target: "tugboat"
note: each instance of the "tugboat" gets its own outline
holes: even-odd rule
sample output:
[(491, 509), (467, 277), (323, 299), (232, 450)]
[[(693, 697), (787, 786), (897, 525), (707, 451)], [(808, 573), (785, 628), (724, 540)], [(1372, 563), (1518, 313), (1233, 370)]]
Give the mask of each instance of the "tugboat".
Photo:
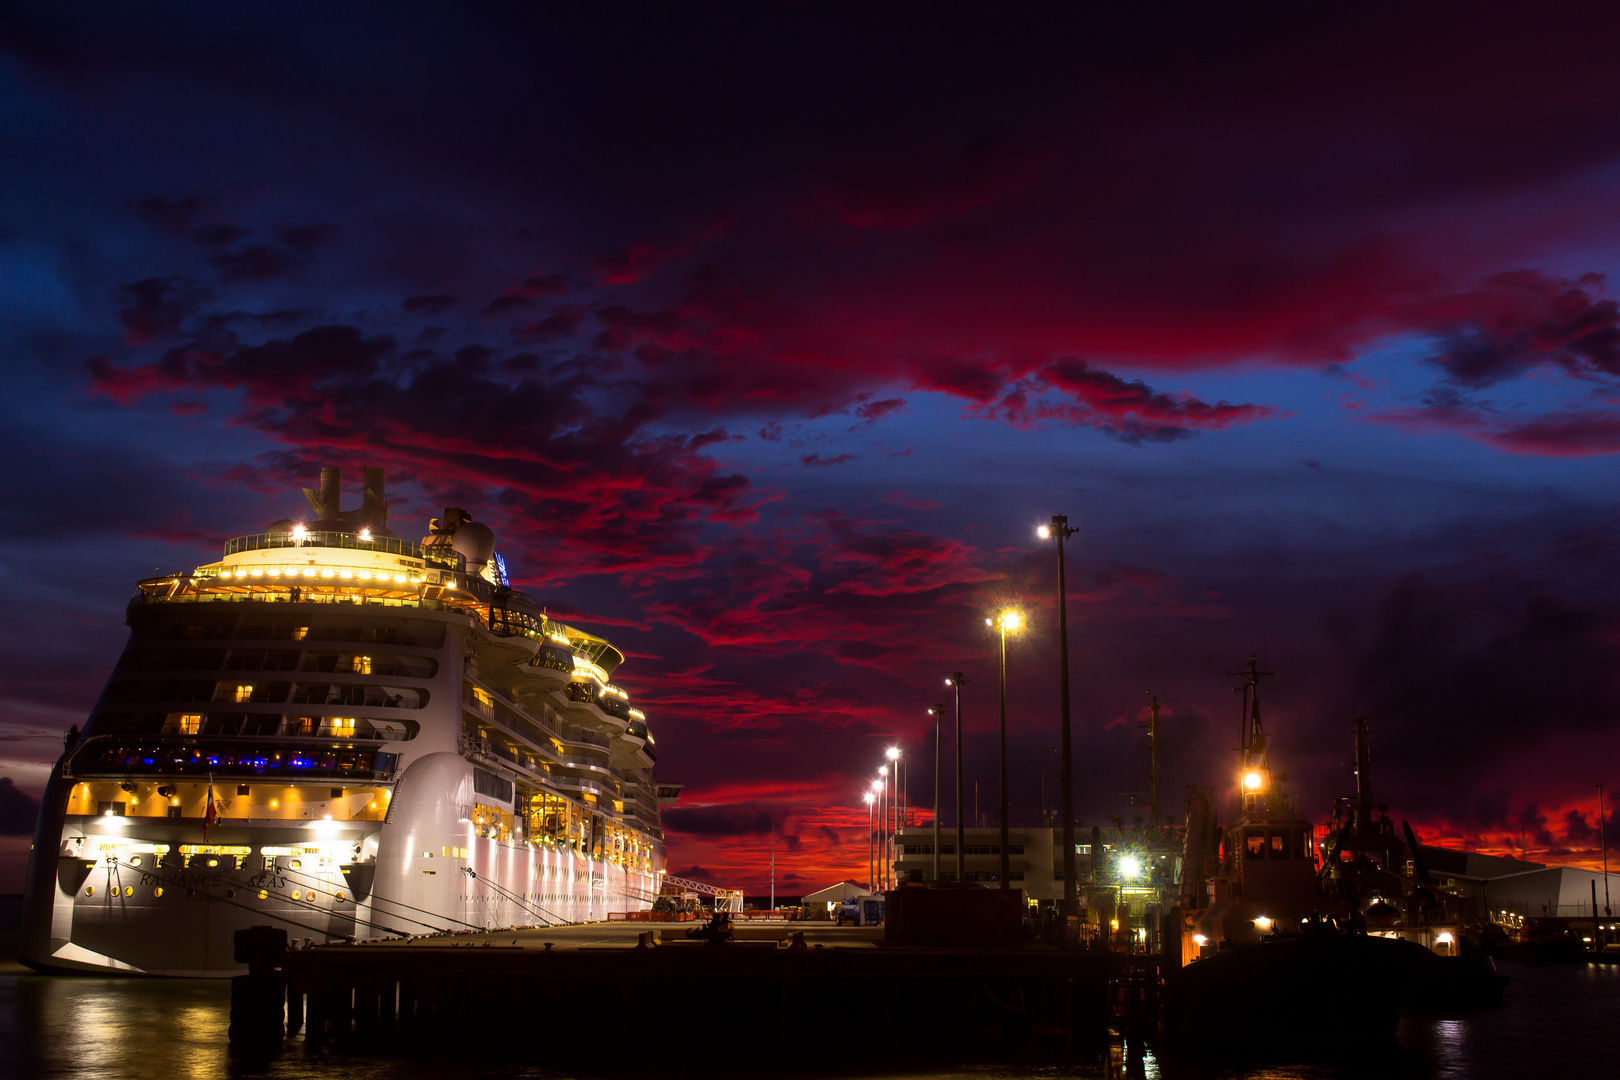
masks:
[(1501, 1006), (1509, 978), (1498, 973), (1493, 959), (1486, 954), (1487, 943), (1505, 936), (1500, 928), (1487, 921), (1470, 924), (1464, 917), (1460, 898), (1435, 887), (1423, 849), (1409, 823), (1402, 819), (1398, 835), (1385, 805), (1375, 805), (1372, 783), (1370, 741), (1367, 717), (1353, 716), (1356, 792), (1353, 797), (1337, 799), (1325, 831), (1326, 854), (1320, 870), (1323, 892), (1340, 899), (1350, 910), (1353, 925), (1386, 937), (1397, 937), (1424, 947), (1431, 953), (1408, 1005), (1408, 1012), (1444, 1012)]
[(1260, 704), (1260, 682), (1269, 675), (1252, 656), (1242, 676), (1242, 734), (1233, 823), (1222, 831), (1215, 822), (1212, 789), (1190, 789), (1181, 888), (1183, 913), (1182, 968), (1167, 976), (1167, 1026), (1173, 1041), (1220, 1056), (1245, 1057), (1340, 1054), (1343, 1040), (1322, 1041), (1323, 1019), (1331, 1019), (1333, 1031), (1356, 1031), (1355, 1050), (1368, 1051), (1392, 1045), (1400, 1016), (1427, 952), (1408, 942), (1356, 933), (1350, 905), (1321, 891), (1314, 828), (1294, 797), (1279, 787), (1287, 776), (1273, 773)]

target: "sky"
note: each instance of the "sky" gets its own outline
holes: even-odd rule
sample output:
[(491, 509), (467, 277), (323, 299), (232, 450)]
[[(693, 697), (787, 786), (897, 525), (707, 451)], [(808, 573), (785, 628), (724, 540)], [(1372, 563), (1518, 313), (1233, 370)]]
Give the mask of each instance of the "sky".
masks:
[[(1599, 860), (1597, 784), (1620, 781), (1620, 475), (1620, 65), (1620, 13), (1610, 5), (1368, 5), (1339, 9), (1019, 5), (378, 6), (13, 3), (0, 16), (0, 353), (5, 532), (0, 574), (13, 616), (0, 626), (0, 892), (18, 890), (36, 800), (68, 725), (83, 722), (123, 645), (123, 604), (139, 578), (215, 560), (222, 542), (296, 512), (323, 463), (346, 468), (351, 504), (362, 465), (388, 469), (391, 521), (404, 536), (452, 504), (491, 524), (518, 588), (626, 651), (618, 676), (657, 734), (661, 777), (687, 786), (666, 817), (671, 872), (763, 893), (774, 835), (779, 893), (866, 877), (865, 791), (887, 746), (903, 747), (910, 800), (928, 820), (935, 786), (933, 707), (962, 670), (966, 789), (995, 814), (998, 645), (984, 618), (1012, 604), (1030, 621), (1007, 645), (1011, 820), (1033, 826), (1058, 803), (1057, 554), (1034, 527), (1065, 514), (1077, 817), (1087, 826), (1146, 813), (1145, 694), (1163, 702), (1166, 807), (1179, 814), (1186, 784), (1231, 786), (1239, 721), (1231, 671), (1259, 657), (1274, 761), (1318, 821), (1350, 790), (1351, 715), (1370, 719), (1376, 796), (1428, 841), (1584, 865)], [(956, 820), (947, 766), (943, 820)]]

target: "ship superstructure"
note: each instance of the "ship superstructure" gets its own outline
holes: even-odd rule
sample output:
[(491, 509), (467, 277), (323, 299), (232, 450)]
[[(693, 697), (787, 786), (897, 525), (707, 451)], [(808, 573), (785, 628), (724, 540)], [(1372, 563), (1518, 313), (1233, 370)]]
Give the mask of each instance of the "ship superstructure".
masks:
[(1242, 676), (1242, 736), (1236, 794), (1230, 813), (1231, 824), (1223, 831), (1215, 823), (1213, 791), (1206, 788), (1189, 788), (1181, 895), (1188, 926), (1183, 943), (1184, 959), (1191, 960), (1231, 944), (1253, 944), (1272, 934), (1297, 934), (1308, 919), (1332, 913), (1317, 889), (1318, 864), (1313, 825), (1300, 810), (1297, 797), (1282, 790), (1281, 778), (1273, 773), (1260, 704), (1260, 684), (1267, 675), (1252, 656)]
[(74, 732), (46, 787), (25, 896), (21, 959), (38, 968), (183, 974), (233, 974), (232, 932), (257, 923), (285, 927), (294, 939), (324, 940), (580, 921), (647, 908), (658, 893), (665, 856), (658, 807), (680, 788), (654, 782), (656, 746), (645, 717), (611, 679), (623, 655), (606, 640), (551, 619), (533, 599), (511, 588), (491, 530), (464, 509), (448, 508), (418, 543), (388, 530), (382, 470), (367, 468), (362, 506), (340, 510), (340, 473), (328, 467), (308, 498), (311, 513), (226, 542), (222, 558), (192, 571), (140, 581), (128, 607), (129, 642), (80, 736)]

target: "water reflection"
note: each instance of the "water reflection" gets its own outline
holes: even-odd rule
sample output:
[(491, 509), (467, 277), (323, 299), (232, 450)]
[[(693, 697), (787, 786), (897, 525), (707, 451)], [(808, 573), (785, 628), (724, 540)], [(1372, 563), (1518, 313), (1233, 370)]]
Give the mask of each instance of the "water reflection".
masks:
[[(444, 1076), (565, 1080), (566, 1074), (546, 1069), (540, 1060), (525, 1068), (411, 1060), (361, 1060), (328, 1053), (306, 1053), (297, 1039), (282, 1056), (256, 1071), (233, 1066), (226, 1053), (230, 989), (226, 981), (48, 977), (0, 972), (0, 1077), (118, 1077), (133, 1080), (201, 1080), (229, 1076), (267, 1080), (380, 1080), (384, 1077), (444, 1080)], [(1370, 1080), (1431, 1080), (1485, 1076), (1508, 1080), (1591, 1073), (1598, 1063), (1620, 1061), (1620, 1028), (1610, 1023), (1620, 1006), (1620, 967), (1510, 968), (1509, 1007), (1481, 1014), (1408, 1019), (1402, 1023), (1398, 1058), (1365, 1064), (1221, 1068), (1115, 1047), (1099, 1058), (1066, 1064), (973, 1066), (949, 1070), (848, 1069), (844, 1076), (864, 1080), (906, 1077), (910, 1080)], [(613, 1071), (641, 1075), (682, 1065), (664, 1060), (656, 1046), (631, 1047)], [(1358, 1033), (1335, 1030), (1331, 1017), (1322, 1017), (1322, 1039), (1329, 1045), (1354, 1046)], [(746, 1075), (768, 1076), (791, 1063), (790, 1038), (779, 1033), (770, 1041), (784, 1048), (779, 1060)], [(791, 1037), (813, 1037), (813, 1025)], [(859, 1022), (848, 1018), (817, 1022)]]

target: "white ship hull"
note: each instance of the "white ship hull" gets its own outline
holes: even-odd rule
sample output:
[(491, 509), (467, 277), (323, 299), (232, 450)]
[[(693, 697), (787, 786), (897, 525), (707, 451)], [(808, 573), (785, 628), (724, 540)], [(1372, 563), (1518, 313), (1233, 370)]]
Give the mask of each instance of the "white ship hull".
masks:
[(284, 928), (291, 939), (317, 942), (582, 922), (648, 909), (661, 888), (664, 854), (652, 771), (655, 750), (643, 716), (608, 679), (622, 657), (605, 641), (551, 620), (529, 599), (487, 579), (496, 561), (480, 549), (486, 574), (469, 574), (462, 550), (378, 538), (365, 532), (271, 533), (233, 539), (223, 560), (190, 574), (144, 581), (130, 605), (131, 640), (81, 737), (69, 744), (46, 789), (25, 894), (20, 958), (38, 969), (184, 976), (235, 974), (234, 931), (257, 924)]

